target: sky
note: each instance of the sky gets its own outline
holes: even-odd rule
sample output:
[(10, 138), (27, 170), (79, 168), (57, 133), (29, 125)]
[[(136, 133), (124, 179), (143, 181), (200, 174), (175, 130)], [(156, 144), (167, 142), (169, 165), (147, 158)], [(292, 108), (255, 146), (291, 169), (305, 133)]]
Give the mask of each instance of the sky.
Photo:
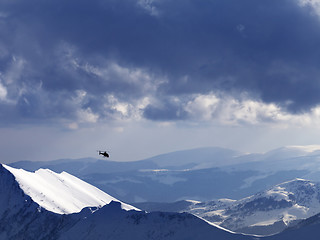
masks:
[(99, 157), (96, 150), (108, 150), (113, 161), (133, 161), (172, 151), (201, 147), (216, 146), (248, 152), (262, 152), (282, 146), (320, 144), (320, 0), (97, 0), (27, 0), (0, 0), (0, 162), (7, 163), (22, 160), (50, 160), (64, 158)]

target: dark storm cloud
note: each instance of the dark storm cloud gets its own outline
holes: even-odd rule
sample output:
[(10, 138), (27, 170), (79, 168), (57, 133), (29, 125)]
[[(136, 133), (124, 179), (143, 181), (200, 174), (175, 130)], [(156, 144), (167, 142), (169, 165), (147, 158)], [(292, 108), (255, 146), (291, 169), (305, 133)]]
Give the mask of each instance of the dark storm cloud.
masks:
[[(174, 96), (180, 97), (190, 94), (204, 94), (217, 91), (231, 94), (245, 92), (249, 95), (268, 103), (275, 103), (292, 112), (308, 111), (312, 107), (319, 104), (320, 77), (320, 29), (319, 18), (310, 6), (301, 6), (295, 0), (207, 0), (203, 1), (187, 0), (136, 1), (132, 0), (92, 0), (46, 1), (34, 0), (26, 1), (0, 1), (0, 67), (1, 75), (0, 82), (7, 91), (6, 100), (1, 103), (1, 116), (5, 119), (15, 118), (16, 120), (37, 119), (75, 118), (77, 110), (89, 108), (95, 113), (102, 116), (110, 116), (105, 113), (113, 109), (103, 109), (107, 95), (111, 95), (122, 101), (131, 102), (143, 97), (149, 93), (163, 102), (161, 106), (149, 104), (144, 110), (144, 117), (154, 120), (171, 120), (188, 118), (182, 109), (183, 101), (173, 104), (169, 99)], [(151, 93), (145, 87), (147, 82), (156, 86), (155, 92)], [(166, 78), (166, 82), (158, 85), (156, 79)], [(85, 91), (86, 95), (79, 100), (79, 91)], [(139, 69), (146, 74), (136, 77)]]

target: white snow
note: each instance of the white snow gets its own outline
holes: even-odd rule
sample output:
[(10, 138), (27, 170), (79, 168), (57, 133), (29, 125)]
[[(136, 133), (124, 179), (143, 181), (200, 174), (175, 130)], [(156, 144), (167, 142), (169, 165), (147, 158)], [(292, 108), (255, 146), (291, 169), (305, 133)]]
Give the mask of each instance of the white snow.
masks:
[[(22, 169), (16, 169), (3, 164), (2, 164), (6, 169), (12, 173), (23, 191), (42, 207), (49, 211), (51, 211), (60, 214), (67, 214), (79, 212), (86, 207), (101, 207), (113, 201), (120, 201), (91, 185), (70, 174), (63, 172), (59, 174), (47, 169), (40, 169), (35, 172), (29, 172)], [(121, 202), (122, 208), (126, 210), (140, 210), (136, 208)]]
[(273, 200), (279, 201), (284, 200), (289, 201), (289, 194), (292, 192), (285, 191), (287, 190), (283, 187), (279, 186), (275, 186), (275, 187), (271, 189), (266, 191), (265, 194), (266, 197), (271, 197), (275, 199)]
[(186, 200), (184, 201), (189, 202), (195, 204), (202, 203), (200, 201), (192, 200)]

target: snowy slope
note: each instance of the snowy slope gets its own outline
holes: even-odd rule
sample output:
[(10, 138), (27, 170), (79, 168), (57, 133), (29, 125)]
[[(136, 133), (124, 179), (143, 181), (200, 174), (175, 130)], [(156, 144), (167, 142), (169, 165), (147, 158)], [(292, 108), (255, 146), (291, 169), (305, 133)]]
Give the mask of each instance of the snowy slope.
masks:
[[(41, 169), (34, 172), (29, 172), (22, 169), (17, 169), (4, 165), (2, 166), (13, 174), (16, 180), (23, 191), (32, 198), (32, 200), (47, 210), (60, 214), (66, 214), (79, 212), (86, 207), (101, 207), (113, 201), (120, 201), (107, 194), (95, 187), (65, 172), (58, 174), (48, 169)], [(128, 210), (137, 209), (125, 203), (121, 203), (123, 209)]]

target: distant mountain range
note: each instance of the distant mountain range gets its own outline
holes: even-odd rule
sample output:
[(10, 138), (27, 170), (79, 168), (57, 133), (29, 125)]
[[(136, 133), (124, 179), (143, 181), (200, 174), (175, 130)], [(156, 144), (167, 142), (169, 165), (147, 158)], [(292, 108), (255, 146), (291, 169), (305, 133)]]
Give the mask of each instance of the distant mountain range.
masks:
[(126, 202), (173, 202), (185, 199), (192, 199), (200, 201), (208, 201), (223, 198), (239, 199), (249, 196), (283, 182), (297, 178), (301, 178), (316, 181), (320, 180), (320, 146), (290, 146), (270, 151), (262, 154), (249, 154), (222, 148), (204, 148), (181, 151), (164, 154), (140, 161), (130, 162), (118, 162), (88, 158), (80, 159), (66, 159), (44, 162), (20, 161), (9, 165), (13, 167), (34, 171), (40, 168), (48, 168), (56, 172), (66, 171)]

